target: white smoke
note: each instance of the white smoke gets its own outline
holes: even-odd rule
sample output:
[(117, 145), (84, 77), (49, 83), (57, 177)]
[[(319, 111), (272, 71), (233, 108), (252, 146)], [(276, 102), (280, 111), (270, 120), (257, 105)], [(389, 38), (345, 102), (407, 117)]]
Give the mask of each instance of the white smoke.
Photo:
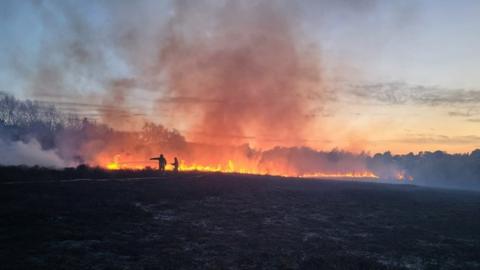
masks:
[(33, 139), (28, 142), (17, 141), (13, 142), (0, 139), (0, 152), (2, 153), (0, 156), (0, 164), (5, 165), (22, 165), (33, 166), (37, 165), (39, 166), (60, 168), (68, 165), (52, 150), (43, 150), (40, 144), (37, 140)]

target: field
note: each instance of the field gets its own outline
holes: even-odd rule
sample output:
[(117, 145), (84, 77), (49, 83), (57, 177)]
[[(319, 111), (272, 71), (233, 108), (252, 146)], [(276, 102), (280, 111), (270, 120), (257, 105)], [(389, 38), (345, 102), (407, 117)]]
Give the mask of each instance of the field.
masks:
[(193, 174), (167, 175), (145, 179), (89, 180), (55, 182), (0, 183), (0, 269), (258, 269), (480, 269), (480, 192), (475, 192), (418, 187), (410, 185), (398, 185), (344, 181), (304, 180), (259, 176), (191, 173)]

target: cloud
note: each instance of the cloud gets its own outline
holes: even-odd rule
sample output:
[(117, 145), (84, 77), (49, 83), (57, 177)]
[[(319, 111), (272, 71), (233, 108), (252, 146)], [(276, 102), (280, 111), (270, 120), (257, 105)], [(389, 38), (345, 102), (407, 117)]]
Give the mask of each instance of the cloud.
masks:
[(73, 114), (77, 116), (92, 118), (101, 119), (107, 114), (114, 114), (118, 117), (126, 118), (137, 117), (142, 117), (147, 115), (142, 108), (139, 108), (131, 106), (123, 106), (96, 104), (83, 103), (79, 102), (63, 101), (35, 101), (42, 105), (49, 106), (53, 106), (60, 111), (67, 114)]
[(480, 144), (480, 136), (473, 135), (459, 136), (434, 135), (424, 135), (418, 134), (420, 135), (415, 135), (401, 138), (392, 140), (387, 140), (382, 142), (391, 142), (411, 144), (427, 144), (431, 145), (431, 144), (454, 145), (461, 145)]
[(449, 112), (448, 111), (448, 115), (454, 117), (470, 117), (471, 115), (471, 113), (469, 112), (453, 111)]
[(185, 96), (179, 96), (175, 97), (166, 97), (158, 98), (157, 101), (159, 103), (170, 103), (175, 104), (184, 103), (189, 104), (210, 103), (219, 103), (226, 102), (219, 99), (214, 99), (204, 98)]
[[(356, 98), (371, 100), (387, 104), (397, 105), (410, 104), (431, 106), (450, 105), (475, 105), (480, 103), (480, 90), (472, 89), (460, 89), (444, 88), (436, 86), (429, 86), (414, 84), (409, 84), (402, 82), (389, 82), (385, 83), (349, 85), (347, 93)], [(460, 116), (454, 113), (450, 116)]]

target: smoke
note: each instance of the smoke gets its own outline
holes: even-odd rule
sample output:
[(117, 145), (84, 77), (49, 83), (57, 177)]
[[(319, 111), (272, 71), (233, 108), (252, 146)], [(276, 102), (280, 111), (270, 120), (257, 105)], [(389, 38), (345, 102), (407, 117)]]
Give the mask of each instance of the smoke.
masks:
[[(49, 99), (54, 102), (73, 101), (97, 106), (79, 113), (97, 119), (115, 128), (126, 130), (141, 127), (145, 119), (177, 128), (191, 141), (220, 144), (238, 144), (247, 142), (255, 147), (268, 148), (277, 145), (305, 145), (308, 139), (322, 137), (312, 132), (322, 125), (322, 117), (316, 117), (327, 104), (327, 75), (335, 75), (339, 62), (329, 66), (322, 42), (314, 39), (339, 18), (355, 24), (359, 17), (369, 13), (377, 7), (377, 0), (305, 1), (270, 0), (264, 1), (205, 0), (197, 1), (140, 1), (133, 3), (126, 1), (76, 2), (47, 0), (6, 4), (11, 18), (8, 22), (24, 21), (31, 24), (27, 35), (19, 35), (13, 31), (5, 39), (20, 40), (7, 51), (8, 67), (14, 70), (27, 95), (39, 99)], [(71, 105), (66, 109), (80, 111), (79, 106)], [(344, 72), (346, 76), (352, 78), (351, 72)], [(315, 35), (306, 31), (318, 30)], [(332, 43), (326, 36), (326, 43)]]
[[(266, 149), (276, 146), (307, 146), (321, 147), (327, 136), (321, 133), (324, 118), (320, 116), (336, 90), (328, 89), (328, 76), (342, 75), (355, 76), (349, 72), (345, 74), (334, 74), (342, 63), (328, 63), (328, 56), (322, 49), (323, 44), (317, 38), (328, 25), (324, 20), (314, 20), (308, 16), (314, 10), (319, 12), (319, 17), (341, 16), (350, 19), (367, 14), (376, 8), (376, 0), (348, 1), (295, 1), (279, 0), (255, 1), (212, 0), (192, 1), (140, 1), (134, 4), (124, 1), (79, 3), (68, 1), (46, 1), (27, 2), (22, 5), (12, 5), (13, 17), (20, 21), (24, 16), (32, 21), (32, 39), (39, 41), (8, 53), (12, 68), (17, 74), (17, 80), (22, 82), (27, 96), (60, 104), (62, 110), (75, 112), (122, 130), (139, 130), (145, 121), (150, 121), (179, 129), (189, 141), (211, 144), (249, 144), (254, 147)], [(309, 22), (318, 32), (314, 35), (310, 34)], [(72, 102), (94, 105), (89, 107), (65, 103)]]
[[(47, 28), (35, 50), (39, 52), (33, 63), (26, 61), (20, 49), (11, 58), (12, 65), (24, 83), (26, 91), (35, 98), (59, 101), (71, 100), (115, 108), (115, 110), (99, 110), (97, 117), (102, 122), (124, 130), (141, 127), (138, 123), (146, 119), (167, 122), (181, 128), (191, 141), (221, 144), (235, 144), (248, 142), (255, 146), (294, 145), (304, 143), (312, 123), (311, 110), (322, 106), (324, 90), (319, 48), (305, 34), (299, 18), (299, 4), (288, 1), (177, 1), (158, 3), (145, 1), (134, 5), (122, 2), (103, 2), (77, 6), (74, 2), (35, 1), (25, 10), (20, 10), (17, 14), (30, 13), (41, 26), (40, 32)], [(95, 9), (98, 18), (90, 14)], [(146, 100), (138, 100), (139, 95)]]
[(0, 138), (0, 149), (1, 153), (3, 153), (0, 157), (0, 165), (16, 165), (39, 166), (61, 168), (67, 166), (67, 163), (61, 158), (52, 150), (43, 150), (40, 144), (37, 140), (33, 139), (26, 143), (19, 141), (13, 142), (4, 140)]
[(470, 188), (480, 189), (480, 149), (476, 149), (470, 153), (460, 154), (450, 154), (442, 151), (428, 152), (420, 152), (416, 154), (411, 153), (404, 155), (392, 155), (389, 151), (382, 154), (376, 154), (371, 158), (368, 159), (368, 167), (380, 177), (387, 177), (393, 173), (400, 177), (413, 179), (413, 183), (421, 185), (432, 186)]
[(379, 181), (387, 181), (404, 182), (432, 186), (471, 188), (480, 188), (480, 149), (466, 154), (449, 154), (441, 151), (402, 155), (393, 155), (389, 152), (372, 155), (365, 153), (358, 154), (339, 150), (321, 151), (306, 147), (276, 147), (266, 150), (255, 149), (246, 144), (240, 145), (218, 145), (190, 142), (179, 132), (148, 122), (141, 131), (117, 131), (106, 125), (96, 123), (70, 115), (62, 114), (52, 107), (46, 107), (38, 103), (29, 101), (20, 101), (8, 96), (3, 96), (0, 100), (0, 150), (4, 153), (0, 158), (0, 165), (37, 165), (53, 167), (75, 166), (83, 163), (104, 167), (113, 162), (122, 167), (131, 168), (143, 168), (147, 166), (157, 166), (148, 159), (163, 152), (170, 161), (175, 156), (179, 157), (183, 165), (200, 165), (204, 168), (217, 169), (226, 171), (295, 176), (305, 176), (344, 175), (361, 176), (367, 173), (379, 177)]
[(280, 171), (286, 175), (314, 175), (319, 173), (327, 175), (340, 175), (355, 174), (359, 175), (369, 171), (367, 167), (367, 161), (368, 157), (365, 153), (357, 154), (339, 150), (325, 151), (320, 151), (312, 149), (308, 147), (277, 147), (262, 152), (262, 157), (260, 161), (259, 166), (263, 168), (268, 168), (273, 171)]
[[(317, 98), (317, 107), (322, 93), (321, 72), (317, 53), (307, 42), (295, 20), (292, 7), (286, 2), (251, 2), (231, 1), (207, 10), (202, 5), (180, 0), (176, 6), (175, 15), (169, 23), (168, 32), (161, 47), (159, 64), (166, 75), (167, 89), (168, 96), (176, 99), (176, 112), (178, 117), (190, 114), (195, 115), (196, 123), (192, 126), (196, 132), (194, 140), (210, 143), (228, 144), (242, 142), (247, 136), (254, 145), (265, 145), (265, 141), (274, 140), (278, 143), (297, 144), (304, 139), (311, 120), (307, 117), (309, 106), (307, 100), (310, 96)], [(206, 21), (199, 21), (195, 15), (199, 13), (204, 14)], [(196, 102), (192, 109), (191, 103), (181, 104), (187, 98)]]

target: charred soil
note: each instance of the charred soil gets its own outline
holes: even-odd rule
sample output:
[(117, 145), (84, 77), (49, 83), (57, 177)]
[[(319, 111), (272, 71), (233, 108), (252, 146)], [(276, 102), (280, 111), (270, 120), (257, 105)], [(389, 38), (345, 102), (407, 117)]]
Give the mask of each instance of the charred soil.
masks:
[(88, 180), (57, 182), (4, 183), (0, 185), (0, 269), (480, 269), (480, 193), (399, 185), (318, 180), (303, 180), (263, 176), (188, 173), (145, 179)]

